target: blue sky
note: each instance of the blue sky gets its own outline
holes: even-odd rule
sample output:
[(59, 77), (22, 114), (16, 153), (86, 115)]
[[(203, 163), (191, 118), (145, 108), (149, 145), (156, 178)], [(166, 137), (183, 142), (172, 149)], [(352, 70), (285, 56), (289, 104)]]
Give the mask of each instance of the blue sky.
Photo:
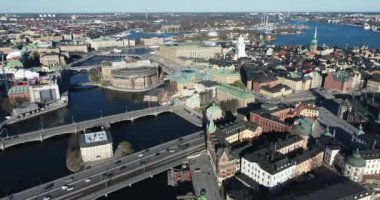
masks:
[(276, 11), (361, 11), (380, 11), (380, 0), (132, 0), (46, 0), (1, 0), (0, 13), (21, 12), (34, 13), (42, 12), (46, 13), (63, 12), (143, 12), (147, 9), (152, 12), (233, 12)]

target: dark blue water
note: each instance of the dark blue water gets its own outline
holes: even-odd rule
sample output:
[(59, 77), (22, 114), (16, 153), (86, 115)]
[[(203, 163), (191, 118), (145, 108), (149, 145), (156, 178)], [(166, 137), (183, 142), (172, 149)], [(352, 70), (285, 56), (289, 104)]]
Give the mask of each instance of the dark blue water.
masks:
[(175, 33), (150, 33), (138, 32), (134, 31), (129, 33), (131, 34), (129, 36), (128, 34), (128, 39), (134, 39), (136, 40), (142, 38), (156, 37), (161, 38), (166, 38), (171, 37), (175, 35)]
[(311, 28), (306, 30), (305, 30), (303, 34), (295, 35), (278, 35), (277, 40), (273, 42), (273, 44), (280, 45), (309, 45), (314, 35), (314, 30), (317, 25), (318, 29), (318, 41), (320, 46), (324, 44), (328, 46), (347, 47), (345, 46), (354, 47), (358, 47), (363, 45), (367, 45), (371, 48), (380, 49), (380, 33), (376, 33), (371, 31), (367, 31), (360, 27), (353, 26), (332, 24), (312, 22), (304, 22), (303, 24)]
[[(0, 152), (0, 169), (1, 173), (0, 184), (0, 197), (12, 193), (43, 183), (62, 177), (71, 173), (66, 168), (65, 159), (70, 137), (69, 135), (63, 135), (46, 140), (42, 143), (38, 142), (21, 145), (10, 148)], [(126, 93), (94, 88), (95, 89), (82, 90), (70, 92), (70, 103), (69, 107), (55, 111), (8, 127), (10, 135), (14, 134), (39, 129), (41, 126), (48, 127), (69, 123), (73, 120), (78, 121), (95, 118), (100, 116), (100, 111), (102, 111), (103, 116), (123, 112), (125, 112), (126, 108), (130, 111), (147, 107), (148, 105), (142, 101), (143, 93)], [(115, 149), (121, 141), (127, 141), (131, 143), (136, 152), (137, 151), (198, 131), (199, 129), (181, 118), (173, 114), (162, 114), (156, 117), (152, 116), (138, 119), (133, 122), (122, 122), (111, 125), (111, 131)], [(87, 74), (76, 74), (71, 77), (71, 84), (83, 82), (87, 82)], [(166, 185), (156, 185), (158, 193), (161, 189), (165, 189)], [(193, 190), (184, 184), (185, 190)], [(169, 200), (174, 193), (168, 195)], [(139, 199), (137, 195), (134, 199)]]

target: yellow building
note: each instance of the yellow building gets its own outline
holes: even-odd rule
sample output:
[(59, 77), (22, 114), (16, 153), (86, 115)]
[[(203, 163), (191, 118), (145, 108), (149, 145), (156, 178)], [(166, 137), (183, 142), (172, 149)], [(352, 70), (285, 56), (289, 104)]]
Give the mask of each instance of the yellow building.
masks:
[(252, 93), (247, 90), (245, 90), (229, 85), (222, 84), (217, 87), (216, 98), (219, 101), (223, 101), (235, 99), (238, 101), (238, 108), (245, 107), (249, 104), (255, 102), (255, 97)]
[(199, 44), (182, 44), (178, 46), (163, 46), (155, 53), (158, 55), (178, 63), (184, 62), (179, 59), (180, 58), (186, 58), (203, 59), (207, 59), (214, 58), (217, 54), (221, 54), (222, 48), (219, 46), (203, 46)]
[(373, 79), (368, 80), (367, 84), (366, 89), (368, 92), (376, 92), (374, 93), (380, 92), (380, 79), (377, 79), (373, 78)]
[(260, 88), (260, 94), (261, 94), (266, 97), (273, 98), (277, 98), (285, 96), (292, 94), (292, 90), (288, 86), (280, 84), (277, 85), (273, 87), (268, 86), (264, 86)]

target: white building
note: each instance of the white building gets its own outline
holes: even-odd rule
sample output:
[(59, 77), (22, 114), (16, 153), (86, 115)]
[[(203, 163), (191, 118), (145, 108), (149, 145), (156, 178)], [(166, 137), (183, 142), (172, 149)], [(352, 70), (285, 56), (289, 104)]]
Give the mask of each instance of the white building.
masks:
[(199, 94), (195, 94), (193, 95), (186, 100), (186, 107), (193, 109), (201, 107), (200, 106), (200, 96)]
[(206, 114), (207, 118), (209, 121), (214, 120), (215, 120), (219, 119), (223, 117), (223, 112), (220, 107), (215, 105), (216, 104), (212, 104), (209, 108), (206, 109)]
[(380, 150), (361, 150), (363, 151), (356, 150), (356, 151), (352, 153), (352, 155), (346, 157), (344, 161), (345, 161), (343, 168), (343, 175), (347, 177), (356, 182), (362, 182), (366, 177), (367, 176), (380, 174)]
[(243, 57), (247, 57), (247, 55), (245, 51), (245, 47), (244, 38), (243, 36), (240, 36), (238, 39), (236, 46), (236, 57), (237, 59)]
[(110, 133), (105, 131), (102, 131), (98, 132), (88, 133), (80, 135), (79, 143), (80, 147), (80, 150), (83, 162), (88, 162), (100, 160), (110, 158), (113, 156), (113, 149), (112, 138)]
[(32, 102), (43, 103), (52, 102), (56, 101), (60, 99), (60, 93), (58, 85), (55, 83), (51, 83), (53, 84), (40, 85), (36, 85), (32, 86), (32, 91), (33, 95), (31, 95)]

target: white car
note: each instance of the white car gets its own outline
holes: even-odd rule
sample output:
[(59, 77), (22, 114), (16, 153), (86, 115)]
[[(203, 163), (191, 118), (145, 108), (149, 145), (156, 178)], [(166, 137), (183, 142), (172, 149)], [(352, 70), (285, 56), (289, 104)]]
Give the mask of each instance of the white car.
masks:
[(140, 158), (144, 156), (144, 154), (139, 154), (138, 157)]
[(91, 181), (91, 178), (89, 178), (84, 181), (87, 183)]
[(66, 189), (67, 191), (71, 191), (76, 187), (73, 186), (71, 186)]
[(67, 185), (65, 185), (61, 187), (62, 190), (66, 190), (68, 188)]
[(52, 198), (50, 196), (46, 196), (42, 199), (45, 200), (50, 200)]

